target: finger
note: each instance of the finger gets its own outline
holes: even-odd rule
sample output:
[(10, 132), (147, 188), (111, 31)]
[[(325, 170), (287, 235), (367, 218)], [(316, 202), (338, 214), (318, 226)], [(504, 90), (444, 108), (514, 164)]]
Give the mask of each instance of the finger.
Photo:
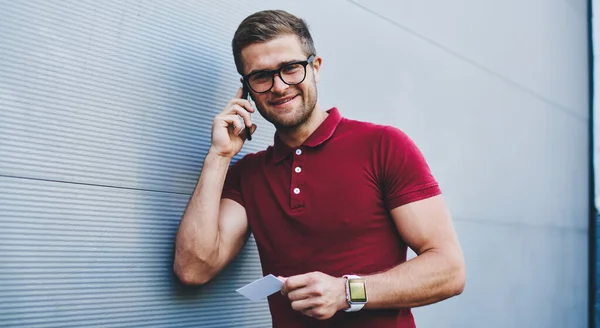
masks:
[(291, 308), (295, 310), (301, 312), (310, 310), (314, 307), (318, 305), (316, 299), (314, 298), (307, 298), (309, 299), (304, 299), (291, 302)]
[[(277, 276), (277, 279), (284, 283), (282, 286), (281, 293), (283, 295), (285, 295), (283, 290), (285, 282), (286, 282), (287, 278), (288, 277)], [(253, 125), (252, 130), (256, 130), (256, 125)], [(251, 132), (254, 133), (254, 131)]]
[(287, 295), (288, 299), (291, 301), (296, 301), (306, 299), (312, 296), (312, 294), (309, 289), (305, 287), (306, 288), (301, 288), (290, 291)]
[(243, 87), (241, 87), (237, 90), (235, 98), (241, 98), (243, 95)]
[(293, 290), (298, 289), (304, 287), (308, 284), (310, 279), (310, 275), (308, 274), (301, 274), (303, 275), (299, 275), (288, 277), (288, 278), (284, 284), (284, 287), (282, 291), (286, 294)]
[(243, 107), (238, 104), (231, 104), (231, 105), (227, 107), (227, 109), (221, 114), (227, 115), (231, 115), (233, 114), (241, 116), (244, 120), (244, 124), (250, 127), (252, 123), (251, 122), (251, 117), (249, 112)]
[(239, 99), (235, 98), (231, 100), (227, 107), (229, 108), (230, 107), (236, 104), (244, 108), (249, 112), (253, 113), (256, 111), (255, 110), (249, 100), (245, 99)]
[(228, 111), (225, 112), (226, 115), (230, 115), (235, 114), (241, 116), (244, 121), (244, 125), (249, 128), (253, 125), (252, 124), (250, 113), (247, 111), (242, 107), (239, 105), (235, 104), (230, 107)]
[(222, 116), (221, 120), (226, 123), (226, 126), (233, 126), (233, 132), (234, 134), (239, 136), (242, 131), (243, 131), (244, 127), (244, 126), (239, 119), (240, 118), (236, 115), (226, 115)]

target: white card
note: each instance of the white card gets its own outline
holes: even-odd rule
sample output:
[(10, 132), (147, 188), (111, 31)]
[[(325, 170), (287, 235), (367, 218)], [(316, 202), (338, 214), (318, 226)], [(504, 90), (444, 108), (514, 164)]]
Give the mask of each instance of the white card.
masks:
[(273, 275), (270, 274), (266, 276), (248, 284), (236, 290), (239, 293), (244, 296), (253, 301), (257, 301), (263, 299), (276, 292), (280, 292), (283, 285), (283, 282)]

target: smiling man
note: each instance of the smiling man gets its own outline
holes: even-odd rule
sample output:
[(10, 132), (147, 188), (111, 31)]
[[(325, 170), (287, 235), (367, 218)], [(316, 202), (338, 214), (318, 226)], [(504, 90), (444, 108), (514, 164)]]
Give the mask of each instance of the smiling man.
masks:
[[(249, 16), (239, 25), (232, 42), (234, 58), (244, 86), (248, 91), (261, 115), (277, 127), (273, 145), (263, 151), (245, 156), (229, 168), (232, 159), (241, 149), (248, 135), (256, 129), (249, 114), (255, 111), (249, 101), (243, 98), (243, 87), (215, 119), (212, 131), (212, 142), (197, 185), (182, 219), (177, 236), (174, 270), (184, 283), (203, 284), (213, 278), (239, 253), (252, 230), (256, 241), (264, 274), (276, 274), (284, 283), (282, 292), (268, 297), (274, 327), (416, 327), (410, 308), (438, 302), (462, 293), (465, 282), (464, 259), (441, 191), (422, 154), (410, 138), (397, 128), (346, 119), (337, 108), (323, 110), (317, 102), (317, 86), (322, 59), (317, 55), (310, 33), (304, 21), (284, 11), (262, 11)], [(407, 246), (414, 250), (418, 257), (407, 261)]]

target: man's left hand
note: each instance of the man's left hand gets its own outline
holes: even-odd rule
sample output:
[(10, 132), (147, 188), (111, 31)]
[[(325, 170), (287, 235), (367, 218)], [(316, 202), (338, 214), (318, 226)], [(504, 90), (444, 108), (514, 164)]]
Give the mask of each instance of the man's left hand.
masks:
[(311, 272), (286, 278), (280, 277), (284, 282), (282, 289), (282, 293), (288, 297), (294, 310), (299, 311), (308, 316), (321, 320), (329, 319), (338, 311), (349, 307), (346, 299), (345, 282), (345, 278), (338, 278), (319, 272)]

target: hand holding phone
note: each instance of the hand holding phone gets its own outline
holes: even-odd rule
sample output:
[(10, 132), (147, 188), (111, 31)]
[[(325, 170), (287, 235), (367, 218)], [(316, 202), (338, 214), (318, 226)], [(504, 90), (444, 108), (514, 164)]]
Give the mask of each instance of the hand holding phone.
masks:
[[(256, 129), (256, 125), (252, 123), (251, 115), (255, 110), (252, 105), (247, 99), (243, 99), (245, 92), (241, 86), (236, 95), (228, 104), (222, 112), (216, 115), (213, 123), (212, 134), (211, 151), (221, 156), (232, 158), (239, 153), (245, 141)], [(247, 129), (247, 133), (243, 132)]]

